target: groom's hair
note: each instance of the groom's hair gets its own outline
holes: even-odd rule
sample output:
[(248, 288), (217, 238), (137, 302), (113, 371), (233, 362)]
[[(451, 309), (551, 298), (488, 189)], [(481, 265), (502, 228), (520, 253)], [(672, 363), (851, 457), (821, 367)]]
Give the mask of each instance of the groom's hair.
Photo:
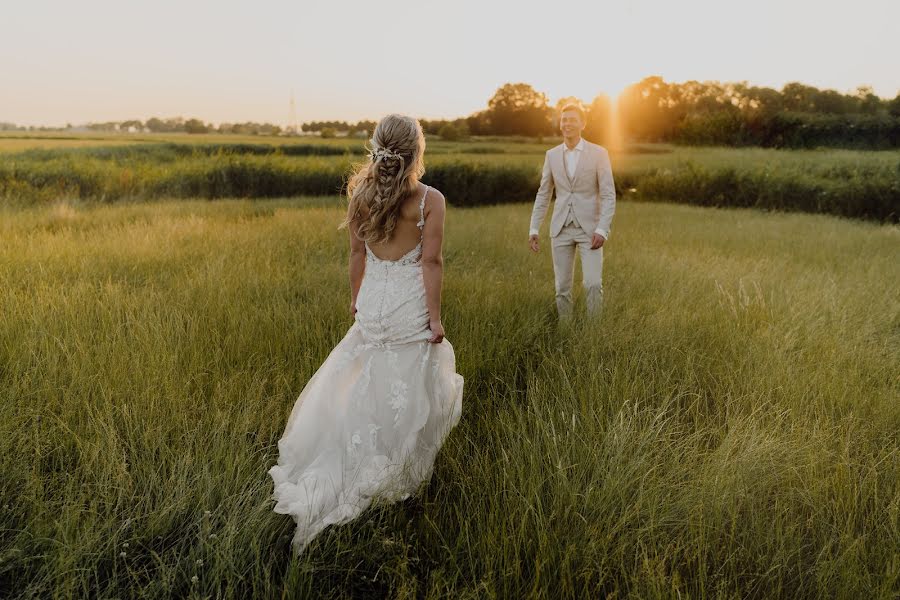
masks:
[(579, 106), (575, 104), (570, 103), (563, 106), (559, 113), (561, 118), (562, 114), (567, 111), (572, 111), (577, 112), (583, 124), (586, 122), (586, 116), (584, 110)]

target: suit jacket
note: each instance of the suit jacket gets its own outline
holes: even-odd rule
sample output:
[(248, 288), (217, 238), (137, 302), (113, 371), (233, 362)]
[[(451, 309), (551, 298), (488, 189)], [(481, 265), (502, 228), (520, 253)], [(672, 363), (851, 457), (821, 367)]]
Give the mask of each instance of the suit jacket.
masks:
[(530, 223), (530, 234), (537, 234), (547, 211), (555, 188), (556, 198), (550, 224), (550, 237), (556, 237), (562, 229), (571, 204), (578, 222), (588, 236), (598, 233), (608, 240), (616, 201), (615, 189), (608, 152), (601, 146), (586, 141), (573, 178), (569, 177), (563, 162), (564, 143), (546, 151), (540, 184), (535, 200)]

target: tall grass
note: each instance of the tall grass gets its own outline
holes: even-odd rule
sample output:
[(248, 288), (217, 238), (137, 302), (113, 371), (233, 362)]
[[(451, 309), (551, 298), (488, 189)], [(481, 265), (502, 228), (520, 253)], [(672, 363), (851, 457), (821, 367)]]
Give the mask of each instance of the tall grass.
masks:
[[(226, 134), (150, 133), (146, 134), (82, 132), (69, 134), (56, 132), (0, 132), (0, 153), (13, 153), (30, 149), (59, 149), (127, 145), (152, 145), (175, 144), (181, 146), (279, 146), (310, 145), (334, 149), (341, 153), (355, 154), (361, 152), (366, 139), (343, 137), (330, 138)], [(520, 140), (496, 137), (480, 137), (462, 141), (449, 142), (430, 135), (427, 140), (428, 153), (542, 153), (547, 147), (560, 143), (562, 138), (526, 139)]]
[(414, 500), (373, 509), (348, 526), (328, 529), (298, 561), (288, 551), (293, 522), (271, 511), (268, 475), (287, 414), (299, 391), (349, 326), (345, 243), (337, 197), (293, 200), (55, 206), (3, 212), (0, 225), (0, 582), (3, 597), (216, 597), (633, 598), (894, 598), (900, 588), (900, 465), (898, 229), (826, 217), (638, 203), (620, 205), (606, 255), (604, 317), (560, 331), (555, 327), (550, 256), (526, 251), (527, 205), (450, 211), (446, 238), (444, 320), (466, 383), (463, 419), (441, 452), (433, 479)]

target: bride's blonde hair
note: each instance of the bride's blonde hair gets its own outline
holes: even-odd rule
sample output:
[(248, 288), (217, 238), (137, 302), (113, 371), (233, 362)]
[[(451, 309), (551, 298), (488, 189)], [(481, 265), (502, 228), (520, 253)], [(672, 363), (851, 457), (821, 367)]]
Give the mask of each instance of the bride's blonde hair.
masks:
[(425, 147), (424, 135), (418, 120), (394, 113), (381, 119), (372, 135), (369, 159), (363, 164), (358, 166), (349, 181), (347, 193), (349, 200), (348, 215), (341, 227), (347, 226), (352, 221), (359, 220), (358, 233), (359, 237), (370, 244), (385, 242), (391, 239), (396, 225), (402, 200), (416, 191), (419, 180), (425, 171), (423, 158)]

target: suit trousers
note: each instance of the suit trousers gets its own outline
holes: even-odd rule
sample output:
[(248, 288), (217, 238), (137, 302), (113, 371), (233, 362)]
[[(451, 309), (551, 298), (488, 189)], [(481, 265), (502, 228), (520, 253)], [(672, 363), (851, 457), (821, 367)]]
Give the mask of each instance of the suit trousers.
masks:
[(594, 317), (600, 314), (603, 296), (602, 281), (603, 248), (591, 249), (592, 238), (577, 224), (571, 223), (564, 226), (558, 235), (551, 238), (551, 247), (555, 279), (556, 303), (560, 319), (570, 318), (573, 310), (572, 291), (574, 272), (575, 254), (577, 249), (581, 256), (583, 283), (586, 294), (587, 312)]

